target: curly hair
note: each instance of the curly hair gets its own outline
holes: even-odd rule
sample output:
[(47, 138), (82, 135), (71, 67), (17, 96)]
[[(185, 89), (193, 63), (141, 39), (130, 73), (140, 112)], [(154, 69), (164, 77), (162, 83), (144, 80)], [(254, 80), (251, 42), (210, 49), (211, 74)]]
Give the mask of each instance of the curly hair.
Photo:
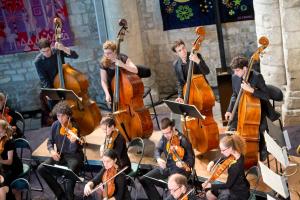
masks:
[[(113, 52), (116, 51), (117, 47), (115, 42), (108, 40), (103, 44), (103, 50), (107, 50), (108, 49), (112, 50)], [(112, 63), (112, 61), (104, 56), (103, 55), (100, 61), (100, 64), (105, 68), (109, 67)]]
[(224, 137), (220, 140), (220, 144), (221, 143), (227, 148), (233, 147), (232, 148), (232, 149), (244, 155), (245, 154), (245, 150), (246, 144), (244, 140), (241, 136), (234, 134), (232, 135), (228, 135)]
[(51, 113), (52, 117), (53, 116), (57, 114), (65, 114), (70, 117), (72, 116), (72, 111), (70, 107), (67, 103), (66, 101), (61, 101), (55, 105)]
[(231, 62), (230, 65), (231, 68), (234, 69), (238, 69), (236, 68), (242, 69), (246, 66), (247, 68), (248, 64), (248, 59), (244, 56), (241, 55), (234, 57)]

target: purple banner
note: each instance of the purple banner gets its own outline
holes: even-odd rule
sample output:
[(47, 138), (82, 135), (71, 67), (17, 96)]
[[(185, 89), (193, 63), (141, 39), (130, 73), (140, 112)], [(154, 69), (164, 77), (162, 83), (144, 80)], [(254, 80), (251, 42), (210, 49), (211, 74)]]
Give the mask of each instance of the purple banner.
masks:
[(52, 41), (54, 41), (54, 26), (53, 21), (54, 17), (58, 17), (62, 19), (63, 27), (63, 36), (62, 41), (64, 45), (69, 46), (73, 44), (74, 39), (70, 29), (66, 4), (64, 0), (0, 0), (0, 9), (1, 7), (0, 16), (0, 55), (33, 51), (38, 50), (36, 43), (41, 38), (47, 38)]

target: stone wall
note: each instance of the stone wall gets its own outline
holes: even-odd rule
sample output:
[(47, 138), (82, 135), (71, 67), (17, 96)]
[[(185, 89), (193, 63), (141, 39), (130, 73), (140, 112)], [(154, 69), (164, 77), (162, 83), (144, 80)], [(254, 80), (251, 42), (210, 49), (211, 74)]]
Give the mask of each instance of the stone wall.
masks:
[[(175, 56), (170, 49), (173, 42), (181, 37), (186, 43), (189, 50), (194, 39), (195, 39), (194, 28), (190, 28), (167, 31), (163, 31), (162, 22), (158, 0), (136, 0), (136, 4), (138, 17), (134, 18), (131, 11), (133, 2), (130, 0), (129, 3), (122, 3), (121, 6), (129, 6), (123, 11), (124, 17), (129, 17), (128, 20), (138, 20), (139, 26), (135, 23), (135, 27), (139, 27), (141, 31), (142, 49), (134, 53), (134, 48), (136, 40), (131, 38), (139, 38), (139, 31), (129, 32), (129, 39), (133, 44), (127, 44), (131, 48), (124, 49), (124, 53), (131, 55), (137, 55), (141, 52), (144, 52), (144, 63), (138, 64), (145, 64), (152, 69), (152, 75), (151, 79), (144, 80), (145, 85), (152, 87), (155, 100), (162, 96), (176, 91), (175, 84), (175, 78), (173, 70), (171, 66)], [(90, 88), (89, 92), (92, 99), (96, 99), (99, 104), (103, 99), (103, 93), (101, 90), (97, 60), (102, 53), (101, 47), (99, 43), (93, 0), (67, 0), (71, 28), (75, 35), (75, 46), (71, 48), (76, 50), (80, 56), (77, 60), (68, 60), (72, 65), (88, 75), (90, 83)], [(0, 58), (0, 89), (8, 92), (10, 100), (18, 110), (24, 111), (29, 110), (34, 110), (39, 108), (39, 80), (32, 61), (37, 53), (36, 52), (2, 56)], [(223, 28), (227, 65), (234, 56), (241, 53), (249, 55), (257, 48), (254, 21), (246, 21), (242, 22), (230, 23), (223, 24)], [(202, 45), (201, 53), (211, 70), (208, 80), (213, 87), (217, 85), (215, 69), (220, 67), (220, 61), (218, 48), (217, 35), (215, 25), (206, 26), (207, 35)]]
[[(79, 1), (75, 0), (66, 0), (69, 13), (69, 17), (71, 28), (75, 36), (75, 46), (71, 48), (77, 51), (79, 55), (79, 59), (74, 60), (70, 59), (66, 59), (66, 61), (72, 64), (76, 68), (88, 75), (90, 86), (89, 92), (92, 98), (100, 102), (101, 98), (100, 82), (99, 77), (99, 70), (97, 62), (97, 58), (101, 55), (102, 50), (98, 38), (96, 25), (95, 12), (92, 0), (84, 0)], [(18, 110), (22, 111), (35, 110), (40, 108), (39, 97), (40, 85), (38, 76), (34, 66), (33, 61), (38, 52), (32, 52), (28, 53), (22, 53), (10, 55), (0, 56), (0, 91), (5, 91), (9, 96), (9, 102)]]
[[(146, 64), (150, 67), (155, 78), (153, 84), (157, 83), (158, 85), (160, 95), (167, 94), (176, 91), (175, 84), (176, 79), (172, 67), (172, 61), (176, 58), (170, 48), (175, 40), (182, 39), (184, 40), (188, 48), (191, 49), (191, 45), (195, 38), (196, 37), (194, 33), (195, 27), (168, 31), (163, 31), (162, 21), (160, 11), (159, 1), (155, 0), (137, 0), (138, 5), (139, 17), (141, 25), (142, 37)], [(225, 48), (227, 65), (229, 65), (231, 58), (238, 54), (243, 54), (250, 55), (257, 48), (256, 39), (255, 26), (254, 21), (242, 21), (244, 22), (227, 23), (223, 25), (224, 44)], [(208, 80), (212, 86), (216, 86), (217, 82), (215, 69), (221, 67), (218, 46), (217, 35), (215, 25), (206, 26), (206, 37), (202, 45), (201, 52), (206, 62), (212, 71), (208, 76)]]

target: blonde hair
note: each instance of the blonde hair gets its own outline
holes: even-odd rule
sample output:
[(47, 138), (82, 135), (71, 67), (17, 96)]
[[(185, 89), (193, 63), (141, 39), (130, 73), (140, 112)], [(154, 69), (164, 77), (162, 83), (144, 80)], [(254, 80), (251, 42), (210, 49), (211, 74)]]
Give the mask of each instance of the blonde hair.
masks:
[(245, 154), (245, 150), (246, 144), (244, 140), (241, 136), (235, 134), (233, 135), (228, 135), (224, 137), (220, 140), (220, 144), (221, 142), (224, 146), (224, 147), (228, 148), (232, 147), (232, 149), (244, 155)]
[(6, 97), (4, 93), (0, 92), (0, 100), (4, 100)]
[[(116, 43), (113, 41), (107, 40), (103, 45), (103, 50), (107, 50), (108, 49), (112, 50), (113, 52), (116, 51), (117, 47)], [(100, 64), (105, 68), (109, 67), (112, 63), (110, 59), (109, 59), (104, 56), (103, 55), (100, 61)]]
[(2, 128), (3, 129), (4, 129), (7, 136), (10, 137), (12, 136), (13, 132), (12, 128), (9, 126), (8, 122), (7, 122), (4, 120), (0, 119), (0, 125)]

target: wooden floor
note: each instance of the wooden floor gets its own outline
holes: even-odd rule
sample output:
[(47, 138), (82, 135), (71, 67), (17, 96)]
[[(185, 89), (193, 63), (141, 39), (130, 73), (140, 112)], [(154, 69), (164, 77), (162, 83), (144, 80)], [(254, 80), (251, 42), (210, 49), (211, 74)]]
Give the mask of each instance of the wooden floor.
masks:
[[(104, 141), (104, 136), (100, 134), (99, 130), (97, 128), (93, 133), (85, 137), (87, 143), (86, 150), (86, 155), (90, 164), (100, 165), (100, 159), (99, 152), (100, 146)], [(210, 177), (210, 173), (206, 169), (207, 163), (220, 155), (217, 149), (216, 151), (211, 151), (203, 155), (200, 155), (195, 151), (196, 158), (195, 165), (196, 172), (199, 177), (206, 178)], [(143, 164), (147, 164), (156, 165), (153, 156), (155, 145), (159, 140), (162, 134), (158, 131), (154, 131), (152, 135), (149, 139), (144, 140), (146, 148), (144, 157), (142, 161)], [(294, 175), (288, 178), (289, 187), (291, 195), (291, 199), (294, 200), (300, 199), (295, 191), (300, 191), (300, 170), (299, 166), (300, 160), (298, 157), (293, 157), (290, 159), (297, 163), (298, 172)], [(43, 160), (50, 156), (47, 150), (46, 140), (33, 152), (33, 157)], [(261, 179), (258, 184), (257, 190), (261, 193), (270, 192), (271, 190), (268, 186), (264, 184)], [(248, 179), (253, 189), (253, 185), (256, 183), (257, 177), (250, 175)], [(129, 156), (132, 161), (137, 161), (140, 155), (135, 155), (129, 150)], [(223, 174), (218, 180), (222, 182), (226, 181), (227, 174)], [(271, 168), (275, 170), (275, 163), (271, 156)]]

